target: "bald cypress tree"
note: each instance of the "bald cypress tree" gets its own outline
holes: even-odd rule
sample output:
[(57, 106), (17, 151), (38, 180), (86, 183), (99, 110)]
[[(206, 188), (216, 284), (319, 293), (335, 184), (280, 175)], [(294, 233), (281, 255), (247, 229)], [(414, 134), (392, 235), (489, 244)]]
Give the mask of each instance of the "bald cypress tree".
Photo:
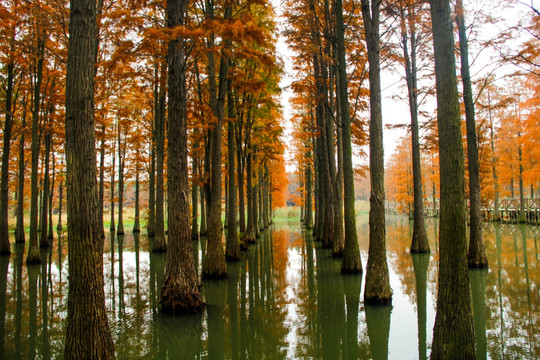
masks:
[(437, 100), (437, 114), (439, 134), (440, 172), (440, 196), (439, 269), (437, 310), (434, 328), (431, 359), (445, 359), (449, 358), (470, 359), (475, 358), (475, 342), (471, 311), (467, 259), (464, 163), (454, 51), (453, 25), (451, 17), (449, 0), (430, 0), (434, 47)]
[(96, 2), (92, 0), (72, 0), (71, 4), (66, 82), (66, 132), (67, 186), (69, 287), (67, 323), (65, 345), (65, 359), (112, 359), (116, 356), (106, 314), (103, 276), (102, 231), (99, 227), (99, 210), (97, 184), (97, 171), (95, 159), (94, 106), (94, 75), (96, 36)]

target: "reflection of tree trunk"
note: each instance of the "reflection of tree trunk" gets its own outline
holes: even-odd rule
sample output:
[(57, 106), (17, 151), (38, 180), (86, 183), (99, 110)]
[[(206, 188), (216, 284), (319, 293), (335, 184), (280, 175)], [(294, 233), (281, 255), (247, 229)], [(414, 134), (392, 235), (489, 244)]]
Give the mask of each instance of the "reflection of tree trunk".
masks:
[(28, 294), (29, 298), (28, 302), (29, 314), (29, 323), (28, 358), (31, 359), (35, 359), (36, 357), (37, 326), (37, 288), (38, 284), (39, 266), (32, 264), (27, 267), (28, 275)]
[(369, 252), (365, 286), (364, 299), (365, 303), (382, 304), (390, 304), (392, 299), (392, 292), (390, 287), (386, 253), (385, 209), (384, 204), (385, 197), (384, 186), (384, 167), (381, 94), (379, 30), (379, 10), (380, 4), (378, 0), (372, 0), (370, 6), (370, 1), (362, 0), (362, 10), (365, 34), (368, 52), (370, 95), (370, 124), (369, 128), (370, 140), (370, 181), (371, 187), (369, 221)]
[(488, 271), (483, 269), (469, 271), (469, 275), (471, 283), (474, 328), (476, 337), (476, 358), (479, 360), (487, 358), (486, 318), (486, 280)]
[[(14, 264), (16, 280), (16, 302), (15, 325), (15, 350), (17, 354), (21, 354), (21, 324), (22, 320), (23, 300), (22, 294), (23, 290), (22, 271), (23, 265), (24, 245), (23, 243), (19, 243), (15, 245), (16, 256), (14, 260)], [(20, 355), (17, 356), (20, 358)]]
[(49, 282), (48, 265), (48, 255), (52, 255), (52, 247), (48, 250), (42, 250), (41, 253), (42, 262), (41, 265), (41, 299), (42, 331), (41, 335), (42, 349), (41, 354), (44, 360), (50, 358), (49, 330), (48, 317), (48, 286)]
[(374, 360), (386, 360), (388, 357), (388, 341), (390, 329), (390, 320), (392, 307), (388, 306), (365, 305), (365, 312), (368, 337), (369, 337), (371, 353)]
[(208, 319), (207, 323), (208, 327), (208, 359), (225, 359), (225, 322), (224, 315), (225, 289), (225, 283), (210, 280), (205, 282), (204, 289), (207, 303), (209, 304), (207, 311), (208, 315)]
[(459, 108), (455, 67), (453, 32), (449, 1), (430, 0), (434, 45), (436, 84), (437, 92), (440, 165), (440, 240), (437, 312), (435, 322), (431, 358), (475, 358), (475, 342), (470, 303), (469, 282), (466, 257), (467, 251), (466, 230), (464, 165), (462, 140), (460, 127)]
[(3, 359), (5, 358), (4, 351), (4, 347), (6, 315), (6, 296), (7, 280), (8, 282), (7, 276), (9, 265), (10, 256), (0, 256), (0, 358)]
[(346, 358), (351, 359), (359, 359), (358, 336), (358, 315), (360, 295), (362, 283), (362, 277), (358, 275), (343, 276), (343, 287), (345, 292), (347, 316), (346, 321), (346, 346), (347, 354)]
[(427, 308), (426, 304), (427, 288), (427, 272), (430, 258), (430, 254), (413, 254), (412, 258), (415, 275), (416, 283), (417, 313), (418, 341), (419, 360), (427, 359), (427, 333), (426, 329), (427, 325)]
[(467, 135), (467, 146), (470, 200), (470, 238), (468, 254), (468, 267), (479, 268), (487, 267), (488, 263), (485, 251), (482, 230), (481, 199), (481, 190), (479, 172), (478, 145), (477, 141), (474, 106), (468, 56), (468, 43), (467, 39), (463, 4), (462, 0), (456, 0), (456, 21), (458, 25), (461, 62), (461, 73), (463, 84), (463, 95), (465, 106), (466, 127)]

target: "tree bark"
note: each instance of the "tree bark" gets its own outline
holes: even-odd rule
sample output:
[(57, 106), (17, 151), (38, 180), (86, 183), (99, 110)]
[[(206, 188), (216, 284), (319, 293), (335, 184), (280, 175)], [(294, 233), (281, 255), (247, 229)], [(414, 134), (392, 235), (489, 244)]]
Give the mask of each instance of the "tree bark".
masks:
[[(191, 201), (192, 207), (191, 230), (191, 236), (192, 240), (199, 240), (198, 212), (198, 201), (199, 196), (198, 175), (198, 170), (199, 166), (197, 148), (198, 150), (198, 141), (194, 145), (195, 150), (193, 154), (192, 161), (192, 197)], [(199, 131), (194, 130), (197, 136)]]
[(40, 230), (40, 248), (49, 248), (49, 243), (47, 234), (48, 216), (48, 211), (50, 187), (49, 167), (50, 155), (50, 141), (51, 143), (50, 132), (47, 130), (43, 130), (46, 131), (45, 138), (45, 154), (44, 163), (45, 167), (43, 175), (44, 178), (43, 183), (42, 197), (43, 195), (42, 204), (42, 214), (40, 219), (41, 221)]
[(461, 63), (461, 74), (463, 85), (463, 95), (465, 106), (466, 127), (467, 135), (467, 149), (468, 161), (470, 204), (470, 235), (468, 255), (468, 264), (470, 268), (484, 268), (488, 266), (487, 258), (484, 245), (482, 230), (481, 197), (481, 192), (479, 170), (479, 159), (475, 120), (475, 115), (468, 55), (468, 41), (467, 39), (463, 3), (462, 0), (456, 0), (456, 21), (458, 26)]
[(106, 314), (103, 277), (103, 255), (101, 251), (101, 232), (98, 227), (99, 208), (97, 186), (97, 171), (95, 159), (94, 104), (94, 54), (96, 30), (96, 2), (91, 0), (73, 0), (71, 5), (66, 83), (66, 140), (68, 211), (68, 244), (69, 282), (68, 307), (64, 358), (69, 359), (111, 359), (115, 357), (113, 341), (110, 332)]
[(457, 358), (464, 359), (475, 359), (475, 340), (471, 313), (469, 280), (467, 262), (464, 165), (457, 85), (452, 21), (449, 0), (430, 0), (434, 47), (437, 100), (437, 114), (439, 134), (440, 174), (440, 195), (439, 268), (437, 310), (434, 328), (431, 359)]
[(343, 9), (342, 0), (336, 0), (336, 29), (338, 56), (339, 97), (343, 142), (343, 165), (344, 187), (344, 209), (345, 231), (345, 241), (343, 254), (342, 273), (360, 273), (363, 271), (356, 231), (356, 222), (354, 184), (354, 173), (352, 163), (351, 119), (350, 118), (348, 97), (344, 34)]
[(26, 124), (26, 98), (24, 98), (23, 103), (22, 125), (19, 143), (18, 166), (18, 191), (16, 217), (17, 217), (15, 235), (15, 243), (25, 243), (24, 215), (24, 194), (25, 172), (24, 147), (25, 140)]
[[(167, 58), (168, 67), (169, 111), (168, 147), (169, 152), (168, 161), (168, 211), (169, 219), (168, 223), (169, 233), (168, 250), (166, 256), (166, 266), (160, 301), (164, 312), (179, 313), (191, 313), (200, 311), (204, 306), (199, 290), (197, 273), (191, 248), (188, 194), (189, 190), (187, 158), (187, 99), (185, 71), (186, 65), (186, 56), (182, 37), (169, 40)], [(168, 29), (183, 25), (187, 4), (187, 0), (168, 0), (166, 9)]]
[[(428, 253), (430, 250), (425, 226), (422, 181), (418, 116), (418, 105), (417, 68), (416, 64), (417, 60), (416, 51), (417, 46), (416, 27), (414, 16), (414, 7), (406, 10), (401, 8), (401, 25), (402, 45), (405, 61), (405, 67), (411, 122), (412, 152), (413, 190), (413, 209), (414, 218), (412, 239), (410, 253)], [(408, 47), (410, 41), (410, 51)], [(407, 30), (407, 22), (409, 28)]]
[(112, 157), (111, 173), (110, 188), (110, 229), (109, 227), (110, 232), (114, 232), (115, 230), (115, 219), (114, 215), (115, 211), (115, 177), (116, 155), (116, 148), (115, 143), (113, 140)]
[[(9, 205), (8, 200), (9, 165), (13, 119), (13, 112), (12, 99), (13, 95), (14, 65), (13, 58), (10, 58), (10, 61), (7, 66), (7, 81), (5, 97), (5, 122), (3, 130), (3, 147), (0, 184), (0, 254), (6, 255), (11, 253), (9, 241), (8, 214)], [(21, 177), (18, 182), (25, 181)]]
[(390, 287), (386, 255), (385, 224), (385, 214), (384, 203), (385, 199), (384, 186), (384, 163), (382, 117), (380, 73), (379, 16), (379, 0), (362, 0), (362, 9), (366, 42), (367, 44), (369, 68), (370, 100), (370, 123), (369, 132), (370, 136), (369, 147), (371, 191), (370, 200), (369, 225), (369, 250), (364, 297), (365, 304), (390, 304), (392, 299), (392, 291)]
[(237, 211), (236, 202), (237, 198), (236, 185), (236, 172), (235, 159), (236, 147), (235, 138), (236, 140), (235, 132), (236, 124), (231, 120), (235, 117), (233, 100), (231, 87), (229, 83), (228, 88), (227, 103), (229, 120), (228, 127), (228, 168), (229, 172), (228, 181), (228, 204), (227, 211), (228, 224), (226, 240), (226, 250), (225, 255), (227, 260), (234, 261), (240, 260), (241, 256), (237, 230)]
[[(155, 220), (154, 237), (152, 244), (152, 252), (162, 252), (166, 251), (167, 246), (165, 238), (164, 193), (164, 173), (165, 151), (165, 92), (164, 85), (160, 83), (157, 108), (155, 123), (156, 139), (156, 187)], [(163, 71), (162, 69), (161, 81), (163, 81)]]
[[(140, 177), (138, 159), (137, 162), (136, 166), (135, 183), (135, 209), (134, 220), (133, 233), (140, 233)], [(139, 150), (137, 147), (137, 160), (139, 156)]]
[[(119, 123), (118, 132), (118, 154), (119, 160), (118, 171), (119, 175), (118, 186), (118, 220), (117, 235), (124, 235), (123, 214), (123, 209), (124, 187), (124, 176), (125, 154), (125, 149), (126, 143), (122, 144), (121, 137), (121, 128)], [(124, 137), (125, 139), (125, 132)]]

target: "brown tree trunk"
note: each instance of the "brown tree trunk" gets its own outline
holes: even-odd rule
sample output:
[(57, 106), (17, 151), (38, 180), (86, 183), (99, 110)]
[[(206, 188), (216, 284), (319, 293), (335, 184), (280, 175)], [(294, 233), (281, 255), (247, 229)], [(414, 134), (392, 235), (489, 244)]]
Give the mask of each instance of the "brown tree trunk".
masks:
[[(122, 139), (120, 125), (119, 123), (118, 134), (118, 154), (119, 160), (118, 171), (119, 175), (118, 186), (118, 220), (117, 235), (124, 235), (123, 214), (123, 209), (124, 187), (124, 176), (125, 154), (125, 149), (126, 143), (122, 144), (121, 137)], [(125, 131), (124, 133), (124, 139), (125, 137)]]
[(24, 215), (24, 194), (25, 172), (24, 147), (26, 127), (26, 98), (24, 98), (22, 103), (23, 103), (22, 125), (19, 143), (18, 166), (18, 191), (16, 216), (15, 243), (25, 243)]
[(250, 152), (252, 150), (248, 148), (248, 154), (246, 160), (246, 170), (247, 174), (246, 181), (247, 203), (247, 227), (246, 231), (244, 235), (244, 243), (251, 243), (255, 242), (255, 236), (254, 213), (253, 193), (252, 184), (252, 162), (251, 160), (252, 156)]
[(237, 172), (238, 194), (238, 201), (239, 223), (239, 228), (240, 234), (244, 235), (246, 231), (245, 209), (244, 192), (244, 165), (242, 153), (241, 132), (242, 128), (240, 122), (236, 130), (237, 134), (237, 165), (238, 167)]
[(45, 167), (44, 172), (43, 189), (42, 210), (40, 230), (40, 248), (49, 248), (49, 242), (47, 234), (48, 216), (48, 210), (50, 191), (49, 163), (50, 159), (50, 153), (51, 137), (50, 133), (46, 129), (47, 133), (45, 135), (45, 158), (44, 163)]
[(468, 255), (468, 264), (470, 268), (484, 268), (488, 266), (487, 258), (484, 245), (482, 230), (481, 197), (481, 192), (479, 172), (479, 159), (475, 120), (475, 114), (468, 55), (468, 41), (467, 39), (463, 3), (462, 0), (456, 0), (456, 21), (458, 26), (461, 63), (461, 74), (463, 85), (463, 95), (465, 106), (466, 127), (467, 135), (467, 146), (470, 200), (470, 235)]
[(40, 31), (37, 41), (37, 49), (36, 79), (34, 86), (34, 92), (32, 116), (32, 122), (31, 177), (30, 232), (29, 247), (27, 257), (27, 264), (35, 264), (41, 262), (38, 244), (38, 196), (39, 192), (38, 187), (38, 179), (39, 145), (40, 147), (38, 133), (41, 104), (41, 90), (43, 67), (46, 36), (44, 31)]
[(69, 278), (68, 308), (64, 359), (111, 359), (115, 357), (113, 341), (110, 332), (106, 314), (103, 278), (103, 255), (101, 251), (101, 233), (98, 218), (97, 170), (95, 160), (94, 103), (94, 53), (96, 29), (96, 2), (89, 0), (74, 0), (71, 5), (66, 85), (66, 140), (68, 211), (68, 242)]
[[(139, 167), (138, 160), (136, 165), (135, 184), (135, 209), (134, 220), (133, 233), (140, 233), (140, 180)], [(137, 147), (137, 160), (139, 156), (139, 150)]]
[[(421, 167), (418, 115), (418, 102), (417, 97), (418, 93), (417, 82), (417, 68), (416, 64), (417, 60), (416, 51), (417, 48), (416, 25), (414, 17), (415, 9), (416, 8), (412, 7), (406, 10), (401, 8), (401, 27), (402, 45), (405, 61), (405, 68), (411, 120), (412, 154), (413, 188), (414, 207), (413, 214), (414, 218), (411, 248), (411, 253), (426, 253), (430, 251), (425, 225)], [(408, 46), (410, 42), (410, 52)]]
[(392, 291), (390, 287), (386, 253), (385, 211), (384, 204), (385, 199), (384, 184), (384, 162), (381, 94), (379, 28), (379, 0), (366, 0), (362, 0), (362, 10), (365, 34), (368, 52), (370, 95), (370, 125), (369, 129), (370, 139), (369, 143), (370, 161), (370, 181), (371, 187), (369, 221), (369, 251), (366, 276), (364, 298), (365, 303), (374, 304), (390, 304), (392, 300)]
[(101, 231), (102, 238), (106, 237), (105, 236), (104, 227), (103, 221), (104, 223), (104, 184), (105, 162), (105, 128), (106, 130), (105, 124), (101, 124), (101, 130), (100, 134), (101, 138), (100, 151), (100, 158), (99, 181), (99, 191), (98, 195), (99, 209), (99, 213), (98, 218), (99, 224), (98, 226)]
[[(3, 130), (3, 147), (1, 171), (0, 186), (0, 254), (10, 254), (11, 252), (9, 241), (8, 216), (8, 211), (9, 207), (8, 200), (9, 164), (13, 119), (12, 108), (13, 78), (14, 64), (12, 58), (10, 62), (7, 66), (7, 83), (5, 97), (5, 122)], [(25, 181), (21, 177), (18, 182)]]
[[(236, 174), (235, 157), (236, 149), (235, 138), (236, 140), (235, 131), (236, 125), (233, 121), (229, 121), (228, 126), (228, 163), (229, 167), (228, 186), (228, 204), (227, 211), (228, 224), (226, 240), (226, 250), (225, 255), (227, 260), (234, 261), (240, 260), (241, 256), (237, 230), (237, 216), (236, 199), (237, 195), (236, 190)], [(228, 100), (227, 98), (228, 115), (230, 119), (234, 119), (234, 107), (231, 87), (229, 83), (228, 90)]]
[[(187, 109), (185, 67), (186, 57), (182, 38), (176, 38), (169, 41), (167, 57), (168, 68), (169, 110), (168, 147), (168, 212), (169, 218), (168, 225), (169, 233), (168, 250), (166, 256), (166, 267), (160, 301), (164, 312), (181, 313), (191, 313), (200, 311), (204, 306), (199, 290), (198, 278), (191, 247), (188, 193), (189, 191), (187, 153)], [(188, 0), (169, 0), (166, 7), (168, 28), (174, 28), (183, 24)]]
[[(203, 270), (203, 277), (208, 278), (222, 278), (227, 276), (227, 270), (225, 256), (222, 243), (222, 225), (221, 221), (222, 189), (221, 142), (227, 84), (227, 79), (229, 64), (229, 58), (224, 48), (221, 53), (221, 58), (218, 77), (219, 77), (219, 86), (216, 87), (215, 78), (215, 67), (213, 54), (209, 54), (208, 76), (210, 83), (210, 104), (217, 122), (210, 134), (210, 194), (209, 192), (210, 200), (208, 208), (208, 238), (206, 258)], [(225, 11), (225, 19), (230, 18), (233, 9), (229, 7)], [(208, 9), (210, 18), (214, 18), (213, 8)]]
[(53, 211), (54, 190), (55, 186), (55, 157), (53, 152), (52, 157), (52, 172), (51, 176), (50, 193), (49, 197), (48, 214), (49, 219), (48, 224), (48, 234), (47, 236), (50, 241), (54, 238), (53, 231), (53, 217), (52, 219)]
[(115, 230), (115, 215), (114, 217), (115, 211), (115, 177), (116, 155), (116, 147), (114, 142), (113, 141), (112, 154), (111, 176), (110, 185), (110, 232), (114, 232)]
[(305, 173), (306, 171), (306, 193), (304, 223), (306, 229), (311, 229), (313, 226), (313, 213), (312, 215), (313, 208), (312, 197), (313, 199), (312, 192), (312, 168), (310, 162), (311, 154), (309, 150), (306, 156), (307, 162)]
[(342, 0), (336, 0), (336, 30), (338, 57), (339, 97), (342, 130), (343, 152), (344, 201), (345, 239), (343, 255), (342, 273), (360, 273), (363, 271), (356, 231), (356, 222), (354, 184), (354, 175), (352, 163), (351, 119), (350, 121), (348, 96), (344, 33), (343, 10)]
[(445, 359), (449, 358), (470, 359), (475, 358), (475, 340), (471, 314), (469, 281), (467, 259), (464, 164), (455, 65), (453, 30), (449, 0), (430, 0), (434, 45), (436, 85), (437, 91), (437, 112), (439, 135), (440, 173), (440, 196), (439, 268), (437, 310), (434, 328), (431, 359)]
[[(165, 92), (164, 85), (160, 84), (158, 99), (158, 108), (156, 114), (155, 124), (156, 138), (156, 192), (155, 215), (155, 219), (154, 238), (152, 244), (152, 252), (162, 252), (166, 251), (167, 246), (165, 238), (165, 227), (164, 204), (164, 173), (165, 151)], [(163, 76), (164, 69), (162, 69), (161, 81), (163, 81), (164, 74)]]

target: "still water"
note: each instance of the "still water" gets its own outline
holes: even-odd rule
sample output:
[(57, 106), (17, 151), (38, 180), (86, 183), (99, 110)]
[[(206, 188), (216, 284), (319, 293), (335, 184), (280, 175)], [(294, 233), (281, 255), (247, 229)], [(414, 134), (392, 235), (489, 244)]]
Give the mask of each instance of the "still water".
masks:
[[(437, 219), (427, 222), (432, 255), (411, 255), (407, 252), (412, 231), (407, 217), (392, 216), (387, 218), (387, 244), (391, 286), (394, 294), (392, 307), (367, 307), (362, 303), (364, 278), (360, 276), (341, 276), (339, 259), (333, 259), (329, 250), (321, 249), (297, 222), (277, 222), (262, 234), (258, 243), (250, 247), (242, 262), (228, 264), (228, 279), (220, 281), (205, 281), (202, 290), (208, 306), (200, 315), (177, 317), (162, 316), (159, 311), (159, 292), (163, 278), (165, 255), (149, 253), (148, 237), (128, 235), (106, 239), (104, 259), (106, 305), (119, 359), (358, 359), (422, 359), (429, 358), (436, 307), (437, 251)], [(538, 266), (538, 227), (523, 225), (484, 223), (484, 236), (490, 269), (470, 271), (472, 304), (479, 359), (536, 359), (540, 357), (540, 317), (538, 309), (540, 274)], [(14, 245), (12, 257), (0, 257), (0, 359), (62, 358), (68, 289), (67, 244), (62, 238), (55, 238), (52, 248), (42, 251), (43, 264), (27, 267), (24, 263), (24, 248)], [(358, 232), (364, 268), (367, 260), (368, 234), (367, 217), (359, 217)], [(200, 270), (204, 259), (205, 242), (193, 243), (193, 250)]]

